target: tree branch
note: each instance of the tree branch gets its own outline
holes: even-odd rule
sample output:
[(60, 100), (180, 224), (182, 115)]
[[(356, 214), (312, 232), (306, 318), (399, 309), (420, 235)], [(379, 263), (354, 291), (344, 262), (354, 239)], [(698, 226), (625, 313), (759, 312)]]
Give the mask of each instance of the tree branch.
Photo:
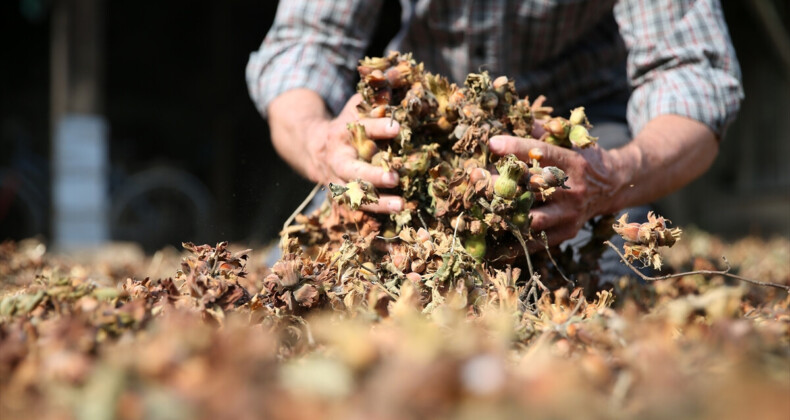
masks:
[(699, 270), (653, 277), (644, 275), (634, 265), (630, 263), (619, 249), (609, 241), (604, 241), (604, 243), (614, 250), (625, 264), (635, 273), (641, 278), (646, 281), (657, 281), (697, 274), (706, 275), (720, 275), (732, 278), (752, 284), (762, 286), (778, 288), (790, 293), (790, 286), (771, 282), (763, 282), (729, 273), (731, 266), (725, 257), (722, 257), (727, 266), (725, 270), (718, 271), (714, 270)]

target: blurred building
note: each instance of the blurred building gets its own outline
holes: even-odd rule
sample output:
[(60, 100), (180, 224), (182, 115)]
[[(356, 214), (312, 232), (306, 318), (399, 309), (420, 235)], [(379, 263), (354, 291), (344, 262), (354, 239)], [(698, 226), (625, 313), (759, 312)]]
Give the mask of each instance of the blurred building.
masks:
[[(82, 0), (11, 0), (0, 3), (0, 26), (5, 44), (0, 76), (0, 240), (38, 235), (88, 243), (109, 239), (139, 241), (150, 250), (187, 240), (213, 242), (221, 240), (265, 242), (275, 237), (280, 225), (312, 187), (281, 162), (269, 143), (267, 127), (248, 98), (243, 74), (249, 53), (258, 47), (273, 19), (277, 3), (246, 0), (219, 2), (176, 0), (149, 5), (128, 1)], [(725, 1), (725, 12), (742, 67), (746, 97), (740, 117), (730, 129), (714, 168), (686, 189), (660, 202), (661, 211), (678, 224), (697, 226), (729, 237), (749, 233), (790, 236), (790, 120), (786, 110), (790, 108), (790, 6), (783, 0)], [(388, 1), (368, 54), (379, 54), (398, 27), (399, 2)]]

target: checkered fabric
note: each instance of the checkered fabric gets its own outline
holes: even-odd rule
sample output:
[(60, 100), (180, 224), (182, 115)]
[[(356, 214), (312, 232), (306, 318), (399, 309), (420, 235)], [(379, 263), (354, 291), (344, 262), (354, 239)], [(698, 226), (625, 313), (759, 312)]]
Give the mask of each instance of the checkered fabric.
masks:
[[(534, 97), (544, 93), (555, 108), (562, 111), (581, 105), (591, 105), (619, 97), (628, 98), (627, 116), (631, 132), (637, 134), (650, 119), (663, 114), (681, 115), (706, 123), (719, 137), (738, 111), (743, 96), (739, 66), (730, 40), (719, 0), (610, 0), (596, 1), (574, 0), (402, 0), (402, 28), (389, 48), (411, 53), (432, 72), (442, 74), (459, 84), (468, 73), (485, 69), (495, 76), (503, 74), (513, 78), (520, 93)], [(281, 93), (294, 88), (311, 88), (323, 97), (328, 107), (337, 113), (353, 93), (356, 67), (372, 36), (383, 0), (289, 0), (280, 2), (274, 23), (258, 51), (251, 54), (246, 73), (250, 94), (261, 113), (266, 116), (268, 104)]]

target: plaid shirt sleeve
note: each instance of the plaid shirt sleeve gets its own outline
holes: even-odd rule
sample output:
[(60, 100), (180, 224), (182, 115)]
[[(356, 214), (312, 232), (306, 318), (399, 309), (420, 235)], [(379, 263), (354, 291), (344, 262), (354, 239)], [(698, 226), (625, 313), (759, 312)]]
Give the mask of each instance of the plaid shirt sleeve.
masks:
[(627, 115), (632, 133), (638, 133), (648, 121), (660, 115), (673, 114), (684, 116), (705, 123), (720, 138), (738, 111), (743, 95), (740, 79), (740, 70), (727, 30), (719, 0), (622, 0), (615, 5), (614, 13), (622, 36), (628, 49), (627, 72), (633, 91), (628, 104)]
[(250, 95), (259, 110), (266, 119), (268, 106), (273, 99), (286, 91), (298, 88), (304, 88), (316, 91), (335, 114), (339, 113), (352, 93), (357, 63), (367, 46), (373, 30), (381, 4), (381, 0), (290, 0), (280, 2), (274, 22), (258, 51), (251, 53), (246, 69), (246, 79)]

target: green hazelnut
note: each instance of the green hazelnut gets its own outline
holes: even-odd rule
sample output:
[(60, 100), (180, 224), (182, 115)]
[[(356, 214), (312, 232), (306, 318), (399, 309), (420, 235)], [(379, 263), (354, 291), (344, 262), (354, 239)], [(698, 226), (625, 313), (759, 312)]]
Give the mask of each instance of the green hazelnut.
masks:
[(463, 244), (465, 250), (473, 257), (478, 261), (483, 259), (486, 253), (486, 235), (485, 230), (483, 233), (472, 235), (467, 236)]

